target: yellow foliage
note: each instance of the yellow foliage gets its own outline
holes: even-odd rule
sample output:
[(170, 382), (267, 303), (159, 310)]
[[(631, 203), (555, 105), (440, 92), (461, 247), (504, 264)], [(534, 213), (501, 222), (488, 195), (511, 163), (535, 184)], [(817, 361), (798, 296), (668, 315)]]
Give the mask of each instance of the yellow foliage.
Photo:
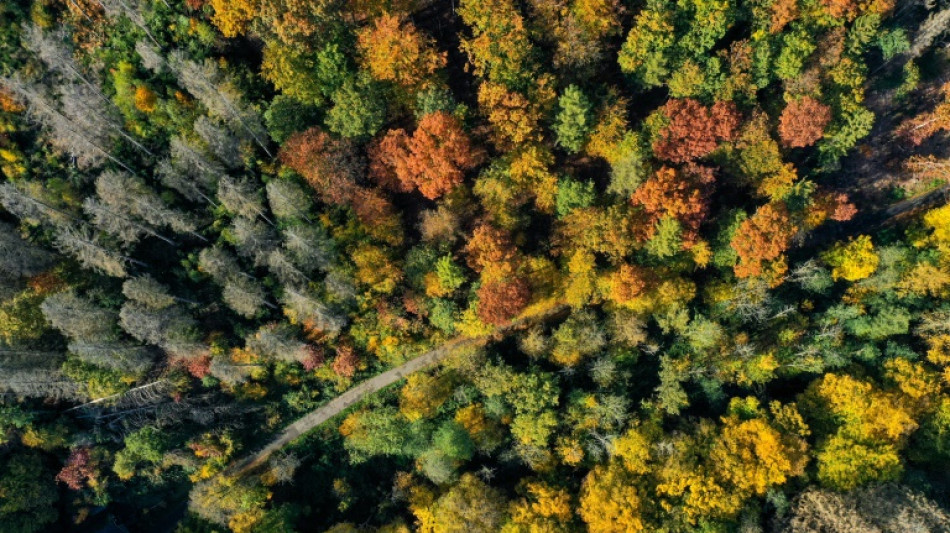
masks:
[(567, 265), (570, 276), (565, 292), (565, 301), (576, 308), (587, 304), (596, 297), (597, 289), (597, 275), (594, 255), (590, 252), (585, 250), (578, 250), (571, 257)]
[(399, 407), (402, 414), (411, 422), (434, 416), (437, 411), (451, 396), (453, 389), (451, 380), (446, 376), (435, 377), (424, 373), (416, 373), (409, 376), (406, 383), (400, 391)]
[(642, 517), (643, 511), (643, 497), (633, 478), (618, 465), (613, 463), (606, 466), (596, 466), (584, 479), (581, 489), (579, 514), (586, 523), (588, 531), (592, 533), (634, 533), (647, 530)]
[(571, 466), (577, 466), (584, 460), (585, 454), (582, 443), (577, 438), (560, 437), (557, 442), (556, 450), (561, 459), (562, 463)]
[(529, 191), (534, 198), (535, 204), (540, 212), (552, 214), (556, 203), (558, 179), (550, 170), (550, 166), (555, 162), (550, 151), (541, 145), (533, 144), (523, 149), (518, 151), (511, 160), (510, 167), (510, 174), (513, 181), (519, 186)]
[(595, 125), (590, 134), (585, 150), (589, 155), (603, 158), (610, 163), (615, 163), (624, 153), (623, 147), (626, 143), (634, 140), (633, 136), (628, 134), (629, 126), (627, 119), (627, 101), (621, 98), (617, 99), (599, 111)]
[(250, 21), (256, 16), (260, 9), (260, 0), (209, 0), (214, 12), (211, 21), (215, 24), (225, 37), (234, 37), (244, 34)]
[(494, 130), (495, 141), (499, 148), (506, 149), (530, 142), (534, 142), (540, 140), (538, 124), (542, 116), (530, 103), (524, 95), (508, 90), (505, 86), (489, 82), (483, 82), (479, 88), (477, 98), (480, 109), (487, 117)]
[(396, 287), (402, 276), (402, 272), (389, 258), (381, 248), (368, 244), (362, 244), (353, 252), (351, 257), (357, 268), (356, 275), (356, 281), (367, 287), (372, 291), (379, 294), (390, 294)]
[(526, 486), (526, 497), (513, 503), (511, 507), (511, 524), (518, 527), (506, 528), (506, 531), (532, 533), (556, 533), (562, 531), (562, 525), (571, 520), (573, 513), (570, 494), (567, 490), (553, 487), (541, 482), (528, 482)]
[(445, 65), (446, 59), (445, 54), (437, 52), (432, 42), (411, 23), (398, 16), (388, 14), (384, 14), (358, 32), (357, 36), (358, 46), (363, 63), (374, 78), (384, 81), (392, 81), (408, 90), (417, 87), (436, 71)]
[(911, 294), (921, 296), (929, 296), (935, 298), (945, 298), (948, 294), (947, 288), (950, 283), (950, 274), (944, 270), (928, 263), (918, 263), (909, 271), (905, 273), (895, 288), (901, 297)]
[(463, 337), (477, 337), (490, 334), (494, 331), (493, 326), (483, 323), (478, 317), (477, 309), (473, 307), (468, 307), (462, 314), (459, 320), (456, 324), (456, 331)]
[(620, 459), (626, 470), (634, 474), (646, 474), (649, 470), (648, 462), (650, 458), (650, 451), (653, 444), (644, 432), (634, 427), (629, 430), (622, 436), (614, 441), (612, 450), (613, 456)]
[(880, 259), (869, 236), (863, 235), (848, 243), (839, 243), (823, 255), (824, 260), (832, 267), (832, 276), (835, 280), (843, 279), (850, 281), (856, 281), (867, 278), (876, 271)]
[(157, 97), (154, 91), (143, 85), (141, 85), (135, 88), (134, 101), (135, 108), (145, 113), (152, 113), (156, 108)]
[(945, 258), (950, 254), (950, 204), (932, 210), (926, 213), (923, 218), (924, 224), (933, 230), (929, 238), (929, 242), (937, 248)]
[(914, 363), (902, 358), (893, 358), (885, 361), (884, 366), (887, 377), (895, 382), (901, 391), (911, 399), (925, 404), (938, 397), (942, 389), (939, 379), (940, 375), (928, 370), (921, 362)]

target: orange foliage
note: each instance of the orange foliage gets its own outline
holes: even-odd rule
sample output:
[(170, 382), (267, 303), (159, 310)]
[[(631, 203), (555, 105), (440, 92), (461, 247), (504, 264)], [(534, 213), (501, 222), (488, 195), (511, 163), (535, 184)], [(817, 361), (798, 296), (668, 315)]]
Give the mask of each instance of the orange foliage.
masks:
[(668, 125), (663, 129), (658, 140), (653, 143), (654, 154), (659, 158), (675, 162), (687, 162), (707, 155), (717, 147), (719, 142), (734, 140), (740, 123), (739, 113), (732, 102), (716, 102), (711, 108), (707, 107), (692, 99), (673, 99), (666, 104), (662, 111), (669, 121)]
[(474, 271), (482, 273), (483, 279), (490, 280), (501, 279), (512, 275), (517, 268), (518, 256), (517, 250), (512, 243), (510, 235), (504, 231), (488, 224), (482, 224), (473, 231), (465, 249), (468, 264)]
[(516, 278), (509, 281), (494, 281), (483, 284), (477, 291), (478, 303), (478, 317), (483, 323), (502, 326), (524, 309), (530, 301), (531, 293), (528, 283), (524, 279)]
[(850, 21), (857, 17), (860, 14), (867, 13), (884, 14), (892, 10), (896, 0), (821, 0), (821, 2), (832, 17), (837, 18), (845, 18)]
[(611, 275), (609, 280), (610, 286), (609, 298), (618, 303), (626, 303), (632, 301), (643, 293), (647, 287), (647, 273), (645, 269), (634, 265), (626, 264), (622, 264), (618, 270)]
[(381, 191), (363, 187), (356, 187), (352, 200), (352, 207), (358, 218), (369, 233), (376, 238), (394, 245), (402, 242), (402, 227), (400, 218), (395, 208)]
[(739, 262), (734, 268), (736, 276), (741, 278), (758, 276), (763, 273), (762, 262), (778, 259), (787, 248), (796, 231), (784, 206), (773, 204), (766, 204), (761, 207), (749, 218), (742, 222), (731, 242), (732, 247), (739, 257)]
[(332, 370), (338, 375), (345, 378), (350, 378), (354, 376), (357, 369), (358, 357), (354, 349), (348, 345), (342, 345), (336, 349), (336, 356), (332, 364)]
[(505, 149), (538, 139), (538, 123), (542, 116), (531, 104), (525, 96), (517, 92), (508, 91), (503, 85), (485, 82), (478, 89), (478, 104), (481, 109), (494, 129), (495, 137), (495, 142), (500, 148)]
[(359, 32), (357, 38), (357, 45), (364, 64), (375, 79), (386, 81), (391, 81), (407, 89), (419, 87), (425, 80), (446, 63), (445, 54), (435, 51), (433, 42), (402, 16), (384, 14)]
[(831, 119), (831, 112), (830, 107), (809, 96), (805, 96), (789, 103), (784, 110), (780, 117), (780, 122), (778, 130), (784, 145), (790, 147), (805, 147), (813, 144), (823, 137), (825, 128)]
[(780, 32), (791, 22), (797, 19), (799, 15), (798, 0), (775, 0), (771, 6), (771, 22), (770, 33), (775, 34)]
[(309, 183), (325, 202), (339, 205), (348, 203), (356, 192), (355, 176), (356, 166), (352, 146), (348, 141), (336, 139), (316, 126), (305, 131), (296, 133), (286, 140), (279, 154), (280, 161), (301, 175)]
[(645, 238), (652, 238), (655, 231), (655, 223), (665, 216), (676, 218), (683, 226), (682, 238), (684, 245), (689, 246), (698, 238), (699, 227), (708, 213), (708, 201), (714, 179), (711, 168), (688, 164), (681, 172), (669, 167), (663, 167), (637, 189), (631, 199), (634, 205), (642, 206), (649, 217)]
[(402, 129), (390, 130), (370, 151), (370, 174), (377, 182), (394, 190), (405, 191), (417, 189), (427, 198), (434, 199), (446, 194), (463, 181), (465, 171), (480, 163), (481, 153), (472, 147), (471, 142), (457, 118), (441, 110), (427, 115), (422, 118), (417, 129), (411, 137)]

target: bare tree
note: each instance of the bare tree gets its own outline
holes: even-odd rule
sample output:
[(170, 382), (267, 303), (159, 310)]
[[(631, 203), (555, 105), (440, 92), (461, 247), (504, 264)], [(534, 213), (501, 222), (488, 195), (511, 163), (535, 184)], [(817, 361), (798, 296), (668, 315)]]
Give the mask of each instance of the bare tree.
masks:
[(54, 254), (35, 246), (21, 238), (17, 234), (17, 230), (13, 225), (0, 221), (0, 270), (14, 277), (32, 276), (41, 272), (49, 267), (55, 259)]
[(332, 336), (338, 334), (346, 324), (345, 318), (334, 312), (325, 304), (305, 290), (290, 286), (284, 286), (282, 301), (297, 322), (305, 323)]
[(114, 18), (125, 17), (145, 33), (155, 46), (159, 46), (158, 42), (146, 26), (144, 17), (142, 14), (142, 7), (137, 0), (98, 0), (98, 2), (109, 17)]
[(273, 222), (266, 216), (259, 189), (248, 180), (235, 180), (229, 177), (223, 177), (218, 184), (218, 198), (223, 206), (234, 214), (248, 218), (259, 216), (273, 226)]
[(915, 36), (909, 52), (911, 58), (917, 58), (950, 28), (950, 8), (945, 8), (931, 14), (920, 26)]
[(53, 294), (47, 297), (40, 306), (42, 312), (49, 323), (69, 338), (78, 341), (113, 341), (118, 339), (118, 332), (116, 326), (117, 315), (112, 311), (102, 307), (86, 297), (79, 296), (75, 291), (71, 290)]
[(125, 169), (131, 171), (130, 167), (111, 153), (110, 140), (105, 130), (99, 127), (86, 128), (60, 110), (54, 98), (47, 93), (43, 87), (23, 81), (17, 76), (0, 79), (0, 83), (27, 104), (28, 114), (33, 121), (47, 129), (49, 142), (56, 149), (73, 157), (79, 167), (89, 167), (98, 165), (107, 159)]
[(275, 483), (280, 484), (292, 483), (295, 472), (301, 464), (301, 460), (292, 452), (275, 454), (269, 461), (268, 475)]
[(141, 179), (126, 173), (110, 170), (100, 174), (96, 181), (96, 190), (98, 195), (104, 203), (117, 210), (122, 209), (143, 221), (155, 227), (168, 227), (174, 231), (181, 233), (190, 233), (195, 235), (196, 224), (188, 215), (168, 207), (158, 194), (153, 190)]
[(139, 241), (143, 236), (148, 235), (155, 237), (171, 245), (177, 245), (174, 241), (162, 235), (146, 225), (138, 222), (126, 215), (126, 211), (109, 206), (93, 197), (88, 197), (83, 202), (83, 208), (93, 224), (102, 231), (115, 237), (125, 244), (133, 244)]
[(197, 303), (191, 300), (180, 298), (170, 295), (167, 288), (163, 285), (154, 280), (151, 276), (144, 275), (134, 278), (132, 278), (124, 282), (122, 289), (124, 295), (128, 298), (136, 301), (155, 309), (163, 309), (175, 305), (176, 302), (187, 303), (197, 305)]
[(285, 247), (290, 253), (298, 267), (308, 272), (315, 268), (325, 271), (329, 268), (334, 255), (333, 242), (322, 227), (311, 225), (296, 225), (286, 228), (283, 232)]
[(68, 344), (68, 350), (84, 362), (100, 367), (112, 369), (126, 374), (141, 375), (150, 369), (154, 361), (154, 354), (149, 348), (142, 346), (137, 346), (122, 342), (98, 341), (75, 341)]
[(248, 349), (262, 356), (288, 362), (304, 362), (311, 354), (308, 344), (298, 339), (295, 331), (286, 324), (272, 323), (261, 327), (257, 332), (248, 336), (245, 342)]
[(135, 301), (127, 301), (122, 307), (119, 314), (121, 327), (133, 337), (139, 340), (162, 348), (174, 356), (183, 357), (189, 357), (195, 353), (201, 351), (205, 348), (198, 338), (197, 324), (192, 317), (188, 315), (177, 306), (173, 306), (161, 309), (155, 309)]
[(258, 283), (243, 277), (237, 276), (224, 281), (222, 289), (222, 298), (229, 307), (242, 316), (246, 318), (252, 318), (257, 315), (264, 306), (271, 306), (266, 300), (266, 295), (262, 286)]
[(241, 144), (240, 140), (232, 135), (225, 128), (217, 126), (206, 116), (200, 116), (194, 123), (194, 129), (197, 134), (204, 142), (210, 152), (222, 163), (230, 168), (237, 168), (242, 165)]
[(209, 369), (212, 376), (230, 385), (237, 385), (246, 382), (252, 373), (261, 367), (258, 365), (236, 364), (221, 357), (217, 357), (213, 359)]
[(20, 398), (44, 398), (62, 401), (73, 400), (83, 400), (86, 396), (82, 392), (78, 384), (70, 380), (57, 370), (51, 369), (35, 369), (9, 370), (3, 369), (0, 373), (0, 393), (8, 394)]
[(301, 219), (312, 222), (307, 215), (307, 208), (313, 203), (310, 195), (297, 183), (289, 179), (273, 179), (267, 183), (265, 187), (271, 212), (279, 219)]
[(217, 188), (218, 182), (224, 175), (224, 169), (187, 141), (176, 135), (170, 139), (170, 157), (159, 162), (156, 168), (156, 172), (165, 185), (175, 190), (191, 201), (204, 201), (214, 206), (218, 205), (210, 196)]
[(266, 145), (266, 132), (256, 111), (242, 103), (240, 92), (221, 70), (210, 59), (200, 64), (187, 59), (181, 51), (175, 51), (170, 55), (168, 64), (178, 77), (178, 81), (208, 109), (211, 115), (220, 118), (234, 130), (240, 129), (247, 133), (264, 151), (270, 157), (274, 157)]
[(0, 345), (0, 369), (5, 372), (7, 371), (27, 369), (57, 369), (62, 362), (63, 354), (59, 352), (51, 351), (37, 350), (28, 348), (12, 347), (4, 345)]
[(22, 220), (36, 224), (50, 223), (56, 226), (63, 226), (69, 224), (78, 219), (73, 215), (55, 207), (41, 197), (44, 192), (42, 184), (20, 180), (14, 183), (8, 182), (0, 184), (0, 203), (8, 211)]
[(62, 228), (56, 236), (55, 243), (58, 249), (75, 257), (83, 266), (113, 277), (124, 277), (128, 275), (126, 267), (129, 263), (143, 264), (102, 245), (98, 238), (88, 227), (81, 226), (77, 228), (68, 227)]
[(199, 253), (198, 260), (198, 266), (201, 271), (206, 273), (220, 283), (233, 277), (237, 277), (241, 272), (240, 267), (235, 256), (219, 245), (214, 246), (202, 249)]
[(304, 284), (312, 280), (295, 264), (284, 250), (280, 249), (273, 249), (267, 256), (267, 265), (269, 269), (281, 282), (298, 285)]
[(268, 226), (255, 219), (240, 216), (233, 219), (230, 229), (238, 253), (243, 257), (252, 258), (257, 267), (267, 263), (269, 253), (279, 245), (274, 233)]
[(166, 64), (165, 60), (161, 55), (160, 50), (143, 40), (139, 40), (135, 45), (135, 49), (141, 60), (144, 67), (156, 74), (160, 74), (164, 71)]
[(848, 493), (839, 493), (814, 489), (807, 490), (798, 497), (785, 524), (777, 530), (787, 533), (821, 532), (826, 533), (950, 533), (950, 515), (934, 502), (920, 493), (896, 484), (889, 483), (881, 485), (865, 487)]

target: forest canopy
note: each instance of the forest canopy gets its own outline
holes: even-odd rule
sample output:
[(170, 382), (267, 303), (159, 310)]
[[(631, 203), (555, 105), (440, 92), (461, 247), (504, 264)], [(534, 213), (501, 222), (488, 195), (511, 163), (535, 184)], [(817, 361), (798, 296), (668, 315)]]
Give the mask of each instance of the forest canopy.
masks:
[(0, 533), (88, 532), (572, 533), (950, 532), (950, 64), (950, 2), (933, 0), (8, 0), (0, 3)]

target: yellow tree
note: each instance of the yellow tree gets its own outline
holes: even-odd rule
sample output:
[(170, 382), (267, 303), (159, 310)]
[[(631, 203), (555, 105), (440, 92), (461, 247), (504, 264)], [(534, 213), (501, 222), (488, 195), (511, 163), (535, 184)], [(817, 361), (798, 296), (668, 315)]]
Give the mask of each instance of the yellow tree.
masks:
[(849, 490), (865, 483), (892, 480), (901, 474), (902, 468), (899, 450), (917, 426), (910, 410), (897, 395), (884, 392), (870, 383), (846, 375), (826, 374), (823, 378), (812, 384), (806, 392), (803, 399), (812, 406), (812, 414), (823, 428), (830, 433), (820, 446), (817, 455), (819, 481), (824, 485), (839, 490)]
[(836, 280), (842, 278), (849, 281), (857, 281), (868, 277), (876, 271), (880, 259), (876, 252), (869, 236), (863, 235), (847, 243), (838, 243), (830, 250), (824, 253), (822, 257), (832, 268), (832, 277)]
[(581, 488), (579, 514), (586, 524), (590, 533), (633, 533), (649, 530), (644, 518), (646, 503), (644, 490), (637, 485), (635, 476), (624, 469), (619, 463), (612, 462), (607, 465), (596, 466), (585, 478)]
[(426, 36), (402, 15), (384, 14), (358, 32), (357, 39), (357, 46), (363, 65), (377, 80), (393, 82), (407, 90), (414, 90), (423, 85), (426, 80), (446, 63), (445, 53), (438, 53), (432, 40)]

